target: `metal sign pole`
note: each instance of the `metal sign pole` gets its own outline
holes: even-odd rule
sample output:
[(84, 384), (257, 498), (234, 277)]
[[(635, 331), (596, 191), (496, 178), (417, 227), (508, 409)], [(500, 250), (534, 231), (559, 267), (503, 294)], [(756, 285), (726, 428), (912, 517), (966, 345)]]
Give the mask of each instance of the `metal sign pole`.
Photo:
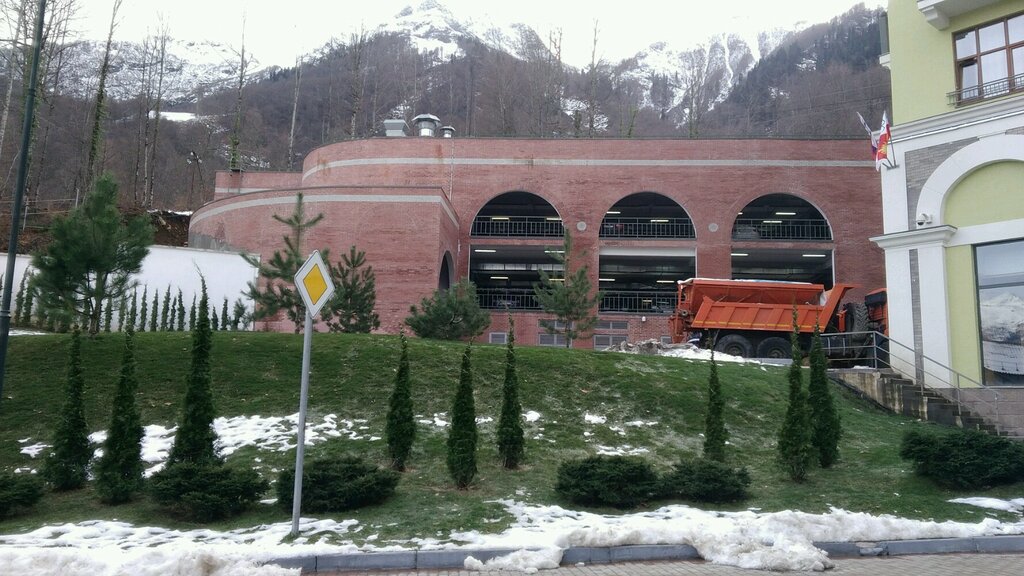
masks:
[(307, 309), (305, 320), (305, 330), (304, 335), (300, 393), (300, 404), (298, 418), (295, 474), (293, 498), (291, 537), (298, 536), (301, 502), (305, 433), (311, 349), (311, 344), (313, 329), (313, 317)]

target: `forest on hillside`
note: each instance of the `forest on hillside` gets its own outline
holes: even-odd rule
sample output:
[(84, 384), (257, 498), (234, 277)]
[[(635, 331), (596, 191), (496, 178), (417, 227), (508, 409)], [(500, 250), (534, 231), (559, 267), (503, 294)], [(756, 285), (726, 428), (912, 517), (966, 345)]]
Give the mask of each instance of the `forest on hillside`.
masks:
[[(888, 72), (879, 66), (878, 12), (860, 6), (838, 18), (771, 41), (763, 36), (759, 61), (735, 36), (715, 37), (672, 57), (671, 69), (651, 67), (645, 54), (615, 63), (596, 59), (580, 70), (562, 63), (559, 38), (542, 38), (525, 26), (497, 43), (463, 35), (454, 54), (419, 49), (411, 33), (379, 30), (330, 42), (289, 68), (258, 68), (243, 47), (183, 45), (162, 29), (141, 43), (119, 41), (115, 30), (106, 42), (87, 41), (75, 35), (73, 23), (79, 0), (52, 0), (47, 4), (28, 164), (25, 226), (43, 228), (49, 215), (65, 212), (78, 202), (101, 172), (112, 171), (120, 187), (122, 203), (128, 210), (194, 210), (211, 198), (214, 172), (232, 167), (250, 170), (294, 170), (311, 149), (331, 142), (381, 135), (383, 119), (431, 113), (454, 127), (458, 137), (606, 138), (805, 138), (866, 137), (855, 112), (876, 120), (890, 104)], [(9, 214), (21, 143), (36, 0), (0, 0), (0, 16), (7, 22), (13, 40), (2, 49), (0, 141), (0, 210)], [(203, 55), (205, 62), (192, 62), (186, 55)]]

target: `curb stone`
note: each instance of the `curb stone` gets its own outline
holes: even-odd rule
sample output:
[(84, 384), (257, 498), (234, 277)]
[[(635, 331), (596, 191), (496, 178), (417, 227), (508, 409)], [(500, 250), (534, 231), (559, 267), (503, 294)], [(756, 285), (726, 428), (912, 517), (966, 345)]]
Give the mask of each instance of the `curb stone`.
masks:
[[(275, 558), (266, 562), (286, 568), (299, 568), (305, 573), (369, 570), (411, 570), (462, 569), (466, 558), (471, 556), (482, 562), (514, 552), (518, 549), (446, 549), (442, 550), (415, 550), (396, 552), (375, 552)], [(892, 556), (922, 554), (973, 553), (1003, 553), (1024, 552), (1024, 535), (957, 538), (879, 541), (875, 542), (813, 542), (815, 546), (827, 552), (830, 557)], [(675, 545), (637, 545), (610, 547), (574, 547), (563, 550), (561, 565), (594, 564), (678, 560), (701, 560), (697, 550), (688, 544)]]

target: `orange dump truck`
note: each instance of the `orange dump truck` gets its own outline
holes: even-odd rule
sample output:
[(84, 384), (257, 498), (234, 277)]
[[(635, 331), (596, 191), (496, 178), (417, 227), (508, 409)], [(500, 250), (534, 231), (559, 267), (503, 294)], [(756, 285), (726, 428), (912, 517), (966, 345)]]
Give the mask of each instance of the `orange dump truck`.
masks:
[(673, 342), (697, 341), (705, 345), (714, 342), (715, 351), (737, 356), (768, 358), (787, 358), (791, 357), (790, 338), (794, 324), (794, 308), (797, 316), (796, 321), (804, 350), (816, 323), (822, 331), (839, 331), (868, 330), (866, 309), (863, 303), (850, 303), (841, 309), (840, 304), (847, 292), (856, 286), (849, 284), (837, 284), (828, 291), (820, 284), (748, 280), (732, 280), (696, 278), (678, 282), (676, 308), (669, 320)]

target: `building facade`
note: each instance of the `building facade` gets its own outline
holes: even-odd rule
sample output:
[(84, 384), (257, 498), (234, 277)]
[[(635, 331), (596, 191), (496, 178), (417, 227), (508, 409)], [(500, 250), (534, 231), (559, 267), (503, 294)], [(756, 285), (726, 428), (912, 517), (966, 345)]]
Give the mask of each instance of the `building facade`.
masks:
[[(546, 333), (542, 324), (552, 319), (539, 308), (531, 290), (542, 269), (559, 276), (559, 266), (550, 253), (561, 248), (564, 230), (573, 235), (573, 263), (587, 266), (593, 286), (601, 288), (600, 321), (592, 336), (573, 344), (578, 347), (602, 347), (627, 340), (668, 337), (667, 318), (675, 303), (675, 282), (691, 277), (748, 278), (859, 284), (853, 299), (884, 284), (883, 252), (868, 239), (882, 232), (879, 182), (864, 141), (754, 140), (620, 140), (460, 138), (434, 135), (439, 121), (426, 115), (417, 118), (414, 136), (405, 136), (405, 126), (389, 126), (391, 136), (342, 142), (315, 149), (305, 158), (301, 173), (218, 172), (214, 200), (193, 214), (190, 226), (190, 246), (261, 253), (264, 258), (282, 247), (287, 230), (272, 217), (290, 215), (301, 192), (309, 214), (324, 213), (325, 219), (304, 238), (304, 249), (329, 248), (334, 256), (354, 245), (365, 252), (377, 279), (377, 308), (384, 332), (397, 333), (413, 304), (466, 276), (475, 283), (481, 305), (493, 313), (484, 341), (503, 342), (509, 313), (514, 317), (518, 343), (562, 346), (560, 338)], [(257, 326), (281, 331), (292, 327), (277, 320)]]
[(1011, 387), (1024, 385), (1024, 97), (1024, 0), (896, 0), (889, 2), (888, 21), (889, 52), (881, 58), (891, 71), (893, 111), (891, 166), (882, 169), (884, 234), (873, 239), (885, 252), (893, 362), (923, 382), (939, 388), (971, 388), (983, 412), (1000, 411), (993, 403), (1002, 403), (1004, 413), (1024, 414), (1024, 395)]

